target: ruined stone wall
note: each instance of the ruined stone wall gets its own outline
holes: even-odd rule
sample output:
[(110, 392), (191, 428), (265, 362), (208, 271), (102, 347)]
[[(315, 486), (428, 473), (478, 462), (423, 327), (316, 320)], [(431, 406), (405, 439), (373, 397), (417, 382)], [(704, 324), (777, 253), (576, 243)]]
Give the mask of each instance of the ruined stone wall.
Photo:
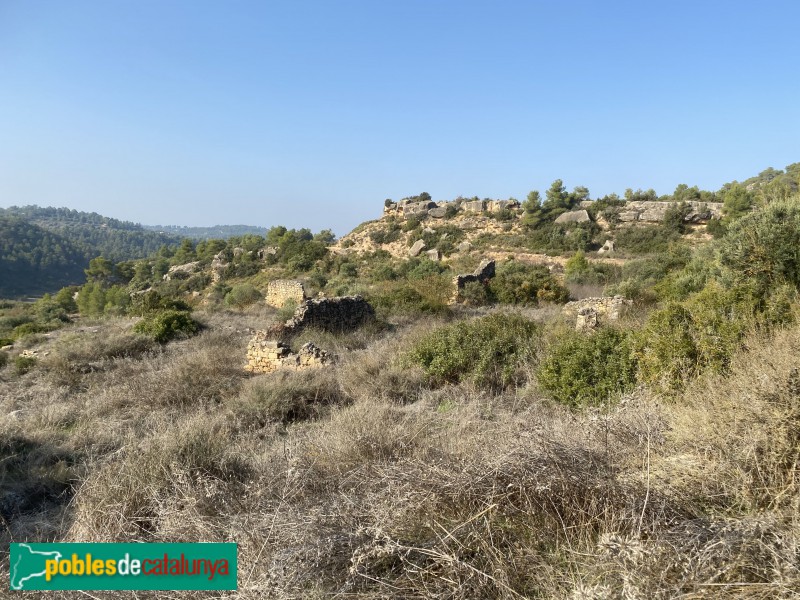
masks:
[(631, 305), (632, 301), (621, 296), (601, 297), (585, 298), (580, 300), (568, 302), (563, 309), (565, 313), (576, 318), (576, 330), (591, 329), (604, 322), (618, 320), (627, 306)]
[(455, 276), (453, 280), (454, 290), (453, 296), (451, 297), (450, 304), (455, 304), (463, 301), (462, 295), (462, 291), (467, 283), (476, 282), (484, 283), (495, 276), (496, 268), (496, 264), (494, 260), (483, 260), (472, 274), (460, 274)]
[(298, 305), (306, 299), (304, 288), (302, 282), (295, 280), (274, 280), (269, 282), (267, 289), (266, 299), (266, 303), (271, 306), (278, 308), (282, 308), (288, 300)]
[(352, 330), (374, 318), (374, 309), (362, 296), (345, 296), (341, 297), (306, 300), (299, 305), (291, 319), (286, 322), (285, 329), (289, 332), (295, 332), (306, 327), (312, 327), (335, 332)]
[(325, 351), (320, 349), (311, 343), (304, 344), (298, 353), (291, 352), (290, 348), (282, 342), (267, 339), (268, 335), (265, 331), (258, 331), (248, 344), (245, 370), (252, 373), (269, 373), (280, 369), (299, 370), (311, 368), (320, 368), (332, 362), (332, 357)]

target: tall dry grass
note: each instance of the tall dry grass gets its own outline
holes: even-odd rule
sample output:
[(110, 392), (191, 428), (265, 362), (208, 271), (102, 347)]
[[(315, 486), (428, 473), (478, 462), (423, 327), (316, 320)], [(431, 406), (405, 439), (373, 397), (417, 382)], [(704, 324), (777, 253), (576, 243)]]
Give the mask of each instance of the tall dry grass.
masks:
[[(573, 412), (541, 398), (535, 387), (494, 393), (462, 385), (430, 390), (419, 372), (402, 368), (397, 358), (437, 322), (409, 323), (393, 333), (365, 338), (365, 349), (340, 349), (340, 362), (331, 370), (247, 377), (241, 369), (250, 323), (247, 314), (223, 317), (195, 339), (128, 353), (113, 349), (132, 340), (124, 326), (99, 345), (85, 331), (62, 349), (53, 342), (51, 355), (25, 376), (4, 373), (0, 386), (0, 506), (2, 545), (12, 541), (236, 541), (239, 545), (239, 590), (231, 598), (574, 598), (797, 598), (800, 545), (798, 470), (800, 383), (797, 372), (800, 327), (767, 338), (749, 337), (727, 377), (712, 377), (690, 384), (682, 396), (665, 400), (640, 387), (613, 408)], [(188, 591), (168, 597), (205, 597)], [(93, 597), (112, 598), (114, 593), (92, 592)]]

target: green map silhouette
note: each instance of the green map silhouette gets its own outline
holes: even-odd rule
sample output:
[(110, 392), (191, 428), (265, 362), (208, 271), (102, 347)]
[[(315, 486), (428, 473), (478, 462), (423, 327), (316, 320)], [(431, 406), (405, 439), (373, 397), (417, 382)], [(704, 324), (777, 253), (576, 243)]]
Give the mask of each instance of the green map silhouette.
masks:
[(62, 558), (61, 553), (53, 551), (51, 552), (44, 552), (33, 550), (29, 544), (13, 544), (11, 548), (10, 573), (10, 587), (14, 590), (20, 590), (25, 589), (24, 585), (26, 581), (40, 577), (45, 578), (45, 561), (54, 559), (58, 560)]

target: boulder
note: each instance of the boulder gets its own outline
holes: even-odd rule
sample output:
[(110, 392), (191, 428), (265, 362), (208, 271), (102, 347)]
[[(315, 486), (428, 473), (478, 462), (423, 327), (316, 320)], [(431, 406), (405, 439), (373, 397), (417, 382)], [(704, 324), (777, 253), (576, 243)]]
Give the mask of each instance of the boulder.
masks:
[(473, 276), (477, 277), (481, 281), (495, 277), (496, 268), (496, 264), (494, 260), (488, 259), (484, 259), (479, 265), (472, 274)]
[(557, 217), (555, 221), (556, 224), (577, 223), (589, 222), (591, 220), (589, 214), (585, 209), (580, 209), (582, 210), (570, 211), (562, 214)]
[(445, 218), (447, 210), (446, 207), (438, 207), (434, 208), (428, 210), (428, 216), (435, 218)]
[(167, 273), (163, 277), (163, 281), (169, 281), (174, 278), (179, 279), (184, 279), (198, 270), (200, 263), (198, 260), (193, 262), (187, 263), (170, 267)]
[(440, 254), (438, 249), (431, 249), (426, 252), (427, 257), (431, 260), (437, 263), (440, 259)]
[(486, 210), (486, 201), (469, 201), (462, 203), (462, 207), (465, 212), (472, 213), (478, 213), (482, 212)]
[(423, 240), (417, 240), (411, 247), (409, 250), (409, 257), (417, 257), (422, 251), (425, 247), (425, 244)]
[(610, 240), (607, 240), (602, 247), (598, 250), (598, 254), (603, 254), (610, 253), (614, 252), (615, 246), (614, 241)]
[(464, 241), (460, 243), (459, 243), (456, 249), (460, 252), (469, 252), (472, 248), (472, 244), (468, 241)]

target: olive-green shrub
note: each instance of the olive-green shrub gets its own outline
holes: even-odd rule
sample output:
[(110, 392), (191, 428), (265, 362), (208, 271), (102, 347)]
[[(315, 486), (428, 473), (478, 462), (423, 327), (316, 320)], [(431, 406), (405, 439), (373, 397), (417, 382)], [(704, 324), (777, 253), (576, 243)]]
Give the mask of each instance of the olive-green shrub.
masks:
[(241, 283), (233, 286), (229, 292), (225, 296), (224, 301), (226, 305), (241, 308), (251, 305), (263, 299), (263, 294), (251, 284), (247, 283)]
[(164, 343), (169, 341), (178, 337), (188, 337), (197, 333), (199, 329), (199, 324), (193, 320), (189, 313), (185, 311), (169, 310), (163, 310), (151, 314), (145, 317), (134, 326), (134, 331), (147, 335), (159, 343)]
[(408, 353), (407, 360), (422, 367), (430, 382), (435, 385), (470, 381), (480, 387), (491, 388), (500, 388), (522, 381), (521, 367), (535, 359), (539, 348), (540, 328), (536, 323), (517, 315), (495, 314), (488, 316), (444, 326), (431, 332), (420, 340)]
[(499, 303), (511, 304), (536, 305), (539, 301), (560, 302), (567, 302), (569, 295), (568, 290), (556, 279), (552, 275), (545, 266), (531, 266), (511, 261), (498, 268), (496, 276), (491, 280), (489, 288), (492, 295)]
[(632, 389), (636, 382), (637, 363), (634, 354), (631, 334), (627, 331), (604, 326), (592, 335), (570, 332), (556, 342), (542, 362), (537, 372), (537, 378), (541, 387), (560, 403), (574, 407), (590, 405), (601, 405), (613, 398)]

